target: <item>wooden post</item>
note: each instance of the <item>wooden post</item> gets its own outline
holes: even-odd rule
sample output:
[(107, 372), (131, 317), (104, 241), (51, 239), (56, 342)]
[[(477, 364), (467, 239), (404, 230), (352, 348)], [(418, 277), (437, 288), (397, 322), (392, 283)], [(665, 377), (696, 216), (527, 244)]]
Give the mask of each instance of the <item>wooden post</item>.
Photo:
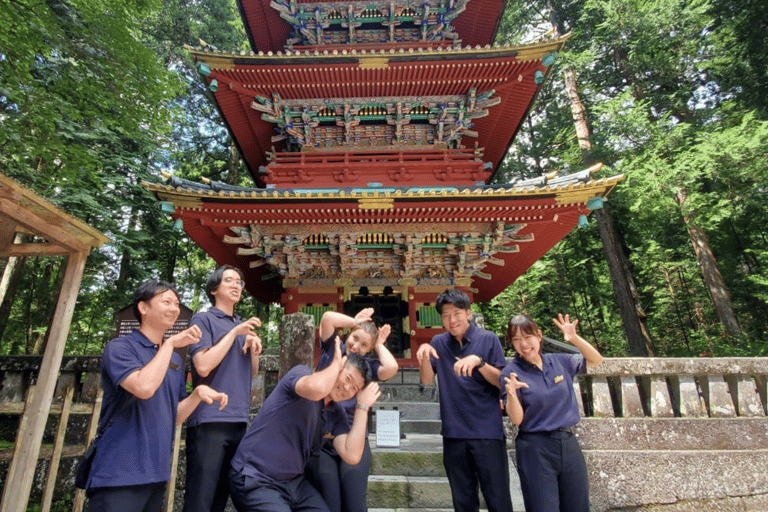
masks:
[(67, 387), (60, 417), (57, 433), (49, 466), (47, 480), (44, 490), (40, 512), (50, 512), (62, 451), (74, 392), (74, 384), (70, 383)]
[[(33, 385), (28, 388), (24, 402), (24, 408), (20, 418), (18, 430), (19, 434), (27, 430), (30, 416), (31, 414), (30, 410), (34, 395), (37, 387)], [(18, 467), (21, 463), (21, 459), (19, 455), (21, 448), (18, 441), (14, 447), (13, 454), (8, 468), (7, 475), (12, 475), (18, 471)], [(13, 499), (13, 487), (6, 484), (3, 492), (2, 501), (4, 503)], [(6, 478), (6, 483), (10, 479)]]
[(20, 430), (17, 436), (15, 461), (7, 474), (0, 512), (25, 512), (28, 502), (45, 427), (68, 334), (87, 255), (87, 252), (72, 252), (69, 256), (62, 286), (53, 320), (49, 339), (40, 368), (35, 392), (30, 407), (29, 423), (25, 430)]
[[(100, 387), (97, 392), (96, 398), (94, 402), (85, 447), (86, 450), (96, 435), (98, 431), (103, 395), (103, 389)], [(84, 506), (85, 496), (85, 490), (81, 489), (75, 489), (75, 494), (73, 502), (73, 512), (82, 512)]]
[(174, 441), (171, 464), (171, 470), (170, 479), (167, 485), (166, 492), (166, 500), (164, 510), (166, 512), (173, 512), (176, 487), (176, 483), (178, 468), (178, 463), (180, 448), (182, 425), (177, 425), (175, 428)]

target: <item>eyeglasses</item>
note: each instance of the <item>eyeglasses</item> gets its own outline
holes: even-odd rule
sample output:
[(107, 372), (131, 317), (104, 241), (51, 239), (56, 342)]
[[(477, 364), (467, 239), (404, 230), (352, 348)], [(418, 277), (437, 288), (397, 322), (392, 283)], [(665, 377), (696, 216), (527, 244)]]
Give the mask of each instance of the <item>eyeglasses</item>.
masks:
[(230, 285), (234, 283), (234, 284), (238, 284), (241, 288), (244, 288), (245, 284), (246, 283), (242, 280), (238, 278), (230, 277), (226, 277), (222, 280), (224, 284)]

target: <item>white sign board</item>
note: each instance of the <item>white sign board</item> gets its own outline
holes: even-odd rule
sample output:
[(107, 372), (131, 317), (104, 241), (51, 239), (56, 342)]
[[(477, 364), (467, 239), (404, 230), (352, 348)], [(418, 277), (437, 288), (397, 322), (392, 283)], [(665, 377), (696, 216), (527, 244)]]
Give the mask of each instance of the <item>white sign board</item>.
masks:
[(376, 409), (376, 443), (377, 447), (400, 447), (400, 415), (398, 410), (388, 410)]

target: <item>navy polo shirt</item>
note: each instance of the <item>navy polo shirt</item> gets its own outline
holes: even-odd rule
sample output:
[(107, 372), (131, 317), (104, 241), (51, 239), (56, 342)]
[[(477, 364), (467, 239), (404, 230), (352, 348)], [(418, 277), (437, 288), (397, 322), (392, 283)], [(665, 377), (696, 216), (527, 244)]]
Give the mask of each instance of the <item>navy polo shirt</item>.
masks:
[(506, 405), (505, 378), (513, 372), (517, 374), (519, 381), (526, 383), (530, 387), (517, 389), (517, 393), (524, 412), (523, 420), (518, 429), (522, 432), (533, 432), (550, 431), (575, 425), (580, 421), (579, 410), (573, 386), (574, 376), (586, 373), (586, 362), (582, 354), (544, 353), (542, 357), (542, 370), (518, 355), (502, 371), (500, 379), (503, 400)]
[[(248, 422), (249, 416), (252, 373), (250, 350), (244, 355), (242, 351), (245, 341), (245, 335), (238, 335), (219, 365), (205, 378), (199, 376), (193, 364), (192, 369), (193, 385), (205, 384), (220, 392), (227, 393), (229, 401), (226, 407), (220, 411), (218, 402), (210, 404), (203, 402), (193, 411), (188, 420), (188, 426), (196, 426), (203, 423), (218, 422)], [(207, 349), (219, 342), (229, 331), (243, 321), (238, 315), (231, 316), (212, 306), (208, 311), (196, 314), (190, 319), (190, 325), (198, 325), (202, 332), (201, 342), (190, 346), (190, 353), (192, 357), (199, 351)]]
[[(289, 370), (266, 399), (259, 412), (242, 440), (232, 461), (232, 466), (234, 470), (262, 481), (274, 483), (285, 482), (303, 474), (305, 465), (311, 451), (322, 401), (311, 401), (301, 397), (294, 390), (299, 379), (312, 373), (311, 369), (304, 365), (298, 365)], [(342, 433), (344, 426), (329, 425), (328, 430), (337, 435)]]
[(461, 345), (447, 332), (435, 336), (430, 343), (436, 350), (440, 359), (429, 358), (438, 379), (441, 418), (442, 424), (441, 433), (445, 438), (466, 439), (504, 439), (499, 389), (484, 378), (476, 368), (470, 376), (458, 376), (454, 371), (454, 365), (457, 360), (472, 354), (480, 356), (488, 364), (498, 368), (503, 368), (506, 362), (498, 336), (492, 332), (470, 324)]
[[(184, 366), (182, 358), (174, 352), (164, 379), (152, 397), (145, 400), (137, 399), (116, 418), (100, 439), (89, 477), (88, 487), (130, 486), (168, 481), (170, 477), (171, 456), (178, 402), (186, 396)], [(127, 376), (149, 363), (157, 353), (157, 347), (138, 330), (134, 330), (128, 335), (114, 339), (107, 344), (101, 359), (102, 385), (104, 390), (100, 422), (105, 423), (131, 394), (119, 386)]]

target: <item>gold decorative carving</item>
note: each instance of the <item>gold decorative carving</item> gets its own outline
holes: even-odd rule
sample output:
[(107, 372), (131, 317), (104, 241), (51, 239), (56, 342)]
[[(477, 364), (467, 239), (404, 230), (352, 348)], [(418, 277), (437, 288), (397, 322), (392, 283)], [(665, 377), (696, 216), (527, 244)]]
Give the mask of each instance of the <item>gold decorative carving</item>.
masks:
[(394, 204), (394, 199), (378, 198), (364, 198), (358, 200), (358, 205), (360, 209), (367, 210), (388, 210), (393, 208)]
[(387, 57), (361, 57), (359, 60), (361, 69), (384, 69), (388, 68), (389, 60)]

